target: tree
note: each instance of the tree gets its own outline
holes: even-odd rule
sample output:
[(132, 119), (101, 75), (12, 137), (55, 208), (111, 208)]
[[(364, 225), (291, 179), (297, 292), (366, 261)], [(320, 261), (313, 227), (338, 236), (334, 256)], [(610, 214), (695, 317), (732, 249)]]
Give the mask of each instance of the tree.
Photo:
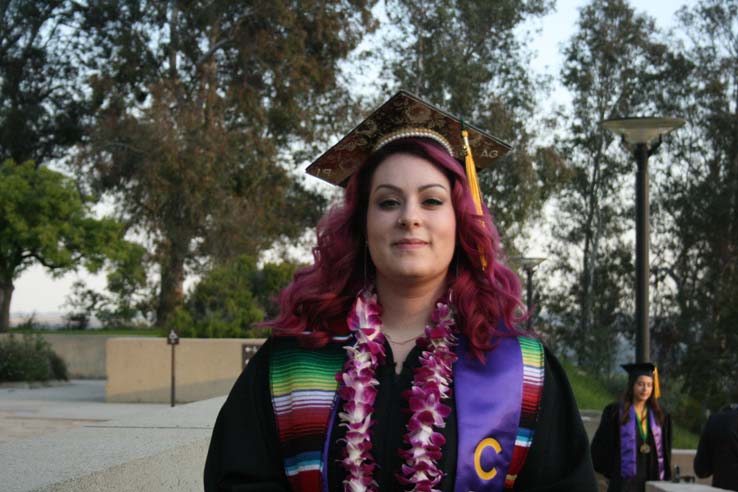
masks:
[(92, 316), (97, 318), (105, 328), (116, 328), (133, 326), (146, 321), (152, 311), (151, 295), (149, 295), (146, 271), (145, 248), (135, 243), (124, 241), (116, 251), (116, 255), (107, 261), (105, 267), (107, 271), (107, 290), (103, 292), (88, 288), (82, 280), (74, 283), (71, 294), (67, 299), (67, 308), (71, 310), (65, 315), (68, 326), (80, 329), (88, 328)]
[(34, 264), (40, 264), (57, 276), (82, 265), (93, 271), (101, 267), (106, 257), (113, 256), (122, 236), (122, 227), (111, 219), (95, 219), (89, 209), (89, 203), (80, 195), (71, 179), (58, 172), (45, 168), (35, 169), (35, 164), (31, 161), (18, 165), (7, 159), (0, 167), (0, 303), (2, 307), (0, 314), (0, 332), (8, 330), (10, 309), (15, 280), (25, 269)]
[(199, 282), (188, 296), (183, 308), (179, 309), (175, 317), (175, 326), (181, 335), (203, 337), (227, 337), (266, 336), (269, 332), (269, 328), (254, 326), (254, 324), (277, 314), (276, 296), (291, 280), (296, 266), (289, 263), (272, 264), (268, 263), (258, 269), (255, 258), (244, 255), (225, 263), (214, 267)]
[(703, 0), (690, 8), (683, 8), (678, 12), (679, 28), (684, 40), (675, 46), (675, 52), (665, 70), (660, 102), (661, 111), (687, 118), (688, 126), (676, 132), (669, 146), (669, 165), (661, 168), (655, 196), (660, 230), (657, 240), (659, 251), (657, 278), (663, 285), (666, 323), (661, 328), (670, 335), (677, 354), (675, 372), (683, 375), (685, 391), (709, 408), (716, 409), (726, 402), (738, 400), (738, 382), (735, 377), (738, 355), (734, 348), (738, 342), (738, 214), (738, 3), (734, 0)]
[(245, 252), (254, 255), (277, 240), (298, 238), (306, 225), (313, 224), (324, 206), (324, 198), (305, 189), (291, 173), (291, 149), (298, 149), (321, 134), (323, 120), (330, 120), (340, 93), (337, 82), (337, 64), (371, 26), (368, 0), (298, 2), (278, 1), (259, 3), (221, 0), (207, 3), (96, 0), (79, 7), (83, 20), (80, 39), (91, 55), (83, 61), (96, 75), (91, 79), (96, 122), (80, 166), (81, 174), (88, 176), (94, 189), (116, 195), (125, 220), (146, 232), (151, 241), (161, 277), (156, 318), (157, 325), (165, 326), (183, 299), (183, 284), (186, 268), (203, 258), (228, 259)]
[(543, 82), (531, 76), (524, 41), (519, 41), (519, 28), (526, 19), (546, 14), (552, 4), (544, 0), (465, 1), (449, 0), (394, 0), (387, 3), (389, 16), (398, 32), (397, 36), (388, 40), (387, 54), (384, 62), (385, 72), (392, 75), (385, 84), (384, 90), (402, 87), (511, 143), (513, 147), (511, 153), (479, 176), (481, 187), (507, 249), (514, 249), (513, 241), (530, 217), (539, 211), (543, 203), (556, 188), (561, 178), (561, 158), (549, 147), (535, 147), (528, 122), (532, 120), (535, 107), (535, 87)]
[(292, 280), (298, 265), (294, 263), (286, 262), (279, 263), (265, 263), (262, 268), (256, 271), (252, 279), (252, 290), (265, 315), (265, 319), (275, 319), (279, 313), (279, 306), (278, 299), (281, 292)]
[(632, 334), (632, 246), (623, 239), (634, 214), (632, 206), (622, 203), (623, 189), (632, 197), (633, 162), (623, 149), (608, 150), (614, 140), (600, 125), (607, 118), (631, 116), (646, 108), (649, 93), (654, 94), (654, 82), (667, 48), (654, 40), (655, 26), (653, 20), (635, 13), (625, 0), (595, 0), (581, 10), (577, 30), (564, 49), (565, 60), (561, 75), (563, 83), (573, 95), (573, 109), (568, 118), (568, 137), (561, 142), (561, 154), (568, 156), (571, 178), (558, 200), (552, 254), (555, 259), (554, 274), (563, 279), (549, 293), (545, 303), (553, 326), (548, 329), (559, 332), (558, 337), (566, 341), (582, 365), (602, 375), (607, 375), (612, 368), (619, 334)]
[(68, 2), (61, 0), (43, 0), (30, 2), (21, 0), (6, 0), (0, 4), (0, 162), (11, 159), (18, 163), (33, 159), (38, 167), (51, 159), (63, 156), (65, 149), (78, 142), (82, 136), (82, 121), (86, 111), (86, 106), (80, 90), (81, 84), (75, 83), (75, 68), (69, 55), (65, 27), (72, 17)]

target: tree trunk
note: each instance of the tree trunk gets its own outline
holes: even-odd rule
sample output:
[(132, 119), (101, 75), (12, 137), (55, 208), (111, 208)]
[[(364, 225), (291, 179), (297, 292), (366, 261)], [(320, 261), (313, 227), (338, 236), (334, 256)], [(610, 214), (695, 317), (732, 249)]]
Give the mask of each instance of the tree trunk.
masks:
[(0, 307), (2, 310), (0, 313), (0, 333), (8, 332), (10, 327), (10, 308), (12, 296), (14, 289), (12, 281), (0, 281)]
[(159, 300), (157, 308), (156, 321), (156, 326), (162, 328), (167, 328), (172, 319), (175, 310), (182, 304), (184, 297), (183, 287), (184, 279), (184, 264), (185, 256), (173, 248), (167, 257), (165, 257), (161, 264), (161, 278)]

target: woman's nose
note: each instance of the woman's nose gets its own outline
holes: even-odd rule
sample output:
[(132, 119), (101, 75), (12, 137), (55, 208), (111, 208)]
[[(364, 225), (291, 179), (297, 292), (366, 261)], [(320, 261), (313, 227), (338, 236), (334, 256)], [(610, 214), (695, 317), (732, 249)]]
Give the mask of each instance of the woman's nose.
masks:
[(400, 215), (398, 219), (398, 225), (402, 227), (411, 227), (418, 226), (421, 222), (420, 215), (416, 206), (411, 203), (407, 203), (402, 209)]

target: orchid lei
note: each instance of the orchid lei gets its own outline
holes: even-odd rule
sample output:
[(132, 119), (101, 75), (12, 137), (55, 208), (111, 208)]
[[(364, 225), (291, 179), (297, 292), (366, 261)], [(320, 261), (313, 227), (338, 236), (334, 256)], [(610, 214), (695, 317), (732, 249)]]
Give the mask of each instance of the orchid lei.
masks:
[[(444, 475), (436, 466), (446, 439), (433, 428), (445, 428), (445, 419), (452, 409), (441, 401), (450, 398), (453, 362), (457, 359), (453, 349), (456, 339), (453, 333), (454, 318), (452, 310), (447, 303), (438, 302), (432, 316), (432, 324), (425, 327), (424, 350), (420, 358), (420, 366), (415, 369), (412, 387), (402, 395), (407, 398), (411, 414), (404, 439), (411, 449), (399, 451), (405, 462), (397, 479), (403, 484), (412, 486), (409, 491), (433, 491)], [(343, 371), (336, 376), (341, 386), (339, 394), (343, 401), (343, 411), (338, 414), (342, 426), (347, 428), (341, 463), (347, 473), (343, 489), (349, 492), (374, 491), (378, 487), (372, 476), (376, 465), (372, 458), (370, 433), (378, 382), (375, 377), (376, 367), (385, 361), (384, 336), (381, 331), (381, 309), (373, 292), (365, 289), (357, 298), (347, 322), (356, 339), (355, 345), (346, 347), (348, 358)]]

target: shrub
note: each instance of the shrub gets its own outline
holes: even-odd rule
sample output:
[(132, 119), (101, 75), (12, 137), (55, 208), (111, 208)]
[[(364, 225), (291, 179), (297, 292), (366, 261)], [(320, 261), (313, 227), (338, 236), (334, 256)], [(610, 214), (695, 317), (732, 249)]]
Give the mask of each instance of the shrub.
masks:
[(254, 258), (247, 256), (241, 256), (225, 264), (216, 266), (205, 275), (188, 296), (184, 306), (176, 310), (171, 324), (166, 329), (174, 328), (181, 337), (219, 338), (268, 337), (271, 329), (256, 325), (267, 316), (274, 316), (279, 308), (274, 298), (291, 279), (296, 267), (291, 263), (265, 264), (260, 270)]
[(49, 350), (48, 355), (49, 355), (49, 359), (51, 375), (51, 379), (60, 380), (68, 380), (68, 373), (67, 366), (65, 362), (57, 353), (52, 350)]
[(19, 340), (13, 334), (8, 337), (0, 340), (0, 381), (4, 382), (19, 381), (46, 381), (50, 379), (67, 379), (66, 363), (53, 351), (47, 341), (40, 336), (25, 335)]

